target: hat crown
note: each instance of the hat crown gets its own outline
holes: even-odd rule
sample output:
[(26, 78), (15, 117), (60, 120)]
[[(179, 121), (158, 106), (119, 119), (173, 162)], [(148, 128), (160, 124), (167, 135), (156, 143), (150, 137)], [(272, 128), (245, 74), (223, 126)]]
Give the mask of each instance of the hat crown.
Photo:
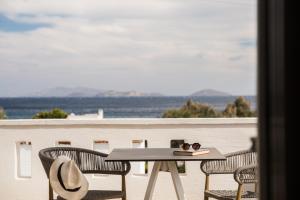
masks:
[(77, 166), (73, 160), (66, 161), (68, 162), (63, 163), (61, 170), (61, 174), (62, 180), (66, 189), (72, 189), (79, 188), (81, 185), (81, 172), (80, 170)]
[(58, 195), (64, 199), (73, 200), (79, 200), (81, 199), (87, 194), (89, 185), (87, 180), (80, 170), (75, 161), (70, 159), (69, 157), (63, 155), (55, 159), (51, 166), (49, 174), (50, 183), (53, 189)]

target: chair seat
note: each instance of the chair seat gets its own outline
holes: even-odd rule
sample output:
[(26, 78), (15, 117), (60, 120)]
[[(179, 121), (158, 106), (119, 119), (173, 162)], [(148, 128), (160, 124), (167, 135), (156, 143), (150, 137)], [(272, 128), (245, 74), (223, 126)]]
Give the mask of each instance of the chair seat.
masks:
[[(121, 191), (102, 190), (89, 190), (87, 194), (82, 200), (102, 200), (109, 199), (122, 198), (123, 196), (123, 192)], [(59, 196), (58, 195), (57, 200), (65, 200), (65, 199)]]
[[(205, 192), (205, 196), (218, 199), (226, 200), (230, 200), (235, 199), (237, 194), (237, 190), (208, 190), (206, 191)], [(258, 197), (257, 193), (250, 191), (243, 191), (242, 196), (242, 198), (256, 198)]]

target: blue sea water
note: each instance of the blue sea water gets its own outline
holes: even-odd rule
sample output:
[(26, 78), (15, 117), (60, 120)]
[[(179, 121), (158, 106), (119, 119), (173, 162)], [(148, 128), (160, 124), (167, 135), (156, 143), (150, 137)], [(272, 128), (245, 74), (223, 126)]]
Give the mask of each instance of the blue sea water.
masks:
[[(104, 118), (159, 118), (165, 110), (172, 108), (179, 108), (189, 99), (199, 102), (211, 105), (218, 110), (224, 109), (227, 104), (234, 101), (236, 97), (235, 96), (223, 97), (192, 97), (182, 96), (180, 97), (108, 97), (86, 98), (0, 98), (0, 107), (4, 108), (9, 119), (29, 119), (38, 112), (50, 110), (54, 108), (60, 108), (69, 113), (82, 114), (93, 113), (97, 113), (98, 109), (103, 109), (104, 113)], [(252, 109), (256, 109), (256, 96), (246, 96), (246, 98), (251, 104)]]

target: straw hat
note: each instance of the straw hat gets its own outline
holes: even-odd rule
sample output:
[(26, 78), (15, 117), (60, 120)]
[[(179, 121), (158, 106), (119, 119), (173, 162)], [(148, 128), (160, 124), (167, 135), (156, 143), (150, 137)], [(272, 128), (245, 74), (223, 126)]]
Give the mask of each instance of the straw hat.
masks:
[(70, 200), (79, 200), (83, 198), (86, 194), (88, 191), (88, 182), (85, 176), (83, 175), (78, 167), (74, 161), (69, 158), (65, 156), (60, 156), (53, 162), (51, 166), (49, 175), (50, 183), (53, 189), (57, 194), (65, 199)]

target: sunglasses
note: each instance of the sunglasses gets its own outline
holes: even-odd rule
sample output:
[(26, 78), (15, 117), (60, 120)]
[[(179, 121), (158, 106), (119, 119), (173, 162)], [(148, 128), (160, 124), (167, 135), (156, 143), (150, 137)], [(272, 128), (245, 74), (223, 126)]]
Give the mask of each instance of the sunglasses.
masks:
[(181, 146), (182, 149), (185, 150), (189, 150), (192, 145), (192, 148), (195, 150), (199, 150), (201, 146), (200, 143), (195, 143), (191, 144), (187, 143), (183, 143)]

